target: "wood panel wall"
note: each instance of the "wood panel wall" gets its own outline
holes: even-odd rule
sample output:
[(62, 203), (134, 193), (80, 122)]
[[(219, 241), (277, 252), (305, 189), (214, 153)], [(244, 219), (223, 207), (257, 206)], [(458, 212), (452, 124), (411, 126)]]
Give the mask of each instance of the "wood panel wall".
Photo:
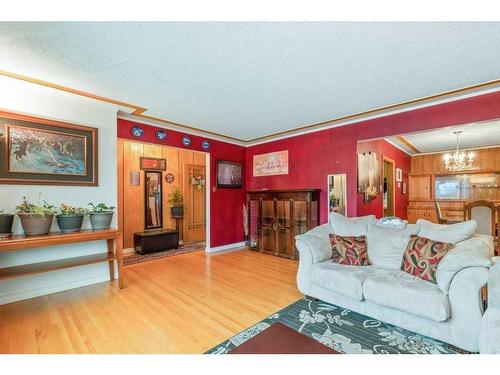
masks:
[[(438, 153), (440, 154), (417, 155), (411, 157), (411, 174), (448, 174), (448, 172), (445, 168), (444, 161), (444, 153)], [(500, 147), (496, 147), (492, 148), (488, 148), (475, 150), (475, 168), (470, 172), (493, 172), (500, 171)]]
[[(135, 232), (143, 231), (145, 222), (144, 211), (144, 172), (140, 170), (140, 157), (145, 157), (163, 158), (167, 160), (167, 170), (163, 172), (163, 229), (176, 228), (175, 220), (170, 217), (170, 209), (167, 202), (169, 193), (178, 185), (185, 196), (189, 187), (185, 182), (184, 173), (185, 165), (192, 164), (205, 165), (206, 155), (205, 153), (132, 141), (119, 139), (118, 144), (118, 220), (123, 232), (124, 248), (133, 248), (133, 236)], [(131, 171), (140, 171), (140, 186), (132, 186), (130, 182), (130, 175)], [(165, 183), (164, 176), (168, 173), (172, 173), (175, 179), (173, 183)], [(180, 239), (184, 238), (182, 225), (180, 231)]]

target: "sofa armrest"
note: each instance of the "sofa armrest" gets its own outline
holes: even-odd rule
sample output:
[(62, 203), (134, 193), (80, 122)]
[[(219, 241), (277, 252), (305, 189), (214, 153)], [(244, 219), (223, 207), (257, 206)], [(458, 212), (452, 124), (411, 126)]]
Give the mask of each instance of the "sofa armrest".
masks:
[(311, 283), (310, 278), (310, 269), (312, 265), (332, 258), (332, 251), (329, 239), (330, 228), (329, 224), (324, 224), (304, 234), (296, 236), (296, 246), (299, 252), (299, 266), (297, 276), (297, 282), (298, 288), (302, 293), (306, 295), (310, 294)]
[(449, 298), (451, 310), (450, 335), (452, 339), (450, 342), (463, 341), (477, 343), (473, 346), (469, 347), (464, 347), (464, 349), (475, 352), (479, 351), (479, 338), (480, 326), (483, 313), (483, 303), (481, 291), (488, 281), (489, 269), (485, 267), (469, 267), (458, 272), (452, 280), (449, 291)]
[(469, 239), (459, 243), (442, 259), (437, 268), (436, 277), (437, 284), (443, 293), (448, 294), (451, 283), (457, 274), (463, 270), (472, 267), (484, 267), (489, 268), (492, 264), (491, 258), (494, 252), (493, 239), (491, 236), (483, 235), (474, 235)]
[(500, 309), (500, 257), (493, 258), (494, 265), (490, 269), (488, 283), (488, 308), (493, 308)]
[(310, 261), (312, 265), (332, 258), (332, 250), (329, 238), (329, 224), (324, 224), (304, 234), (295, 237), (296, 245), (300, 255), (300, 260)]

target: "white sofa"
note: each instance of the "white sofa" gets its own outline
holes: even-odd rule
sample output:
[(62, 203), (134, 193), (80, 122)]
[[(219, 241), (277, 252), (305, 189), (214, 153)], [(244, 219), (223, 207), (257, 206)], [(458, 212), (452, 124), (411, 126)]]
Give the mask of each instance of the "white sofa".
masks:
[[(302, 235), (296, 236), (296, 245), (300, 255), (297, 282), (299, 290), (304, 294), (351, 310), (432, 338), (444, 341), (467, 351), (475, 352), (479, 351), (479, 336), (483, 307), (480, 289), (487, 283), (489, 270), (493, 253), (493, 242), (490, 236), (474, 235), (469, 239), (456, 244), (440, 263), (437, 270), (437, 284), (430, 283), (400, 270), (405, 245), (399, 253), (385, 254), (377, 244), (396, 241), (389, 236), (378, 238), (367, 232), (368, 254), (371, 266), (348, 266), (333, 263), (329, 233), (333, 233), (330, 224), (323, 224)], [(418, 233), (423, 231), (418, 227), (410, 230)]]
[(488, 307), (482, 319), (479, 349), (481, 354), (500, 354), (500, 257), (494, 258), (495, 264), (494, 266), (490, 268), (490, 274), (488, 282)]

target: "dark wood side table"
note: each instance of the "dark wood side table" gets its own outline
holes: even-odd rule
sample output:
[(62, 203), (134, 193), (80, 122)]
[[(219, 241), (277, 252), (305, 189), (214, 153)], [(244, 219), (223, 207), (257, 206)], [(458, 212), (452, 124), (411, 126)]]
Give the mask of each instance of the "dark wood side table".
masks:
[(36, 263), (2, 268), (0, 268), (0, 280), (10, 279), (62, 269), (104, 262), (109, 262), (110, 280), (115, 280), (115, 273), (114, 262), (116, 261), (118, 265), (118, 279), (120, 288), (124, 288), (123, 261), (122, 232), (115, 229), (106, 229), (104, 230), (83, 230), (79, 232), (70, 233), (52, 232), (46, 235), (33, 236), (15, 235), (9, 238), (0, 240), (0, 252), (20, 251), (28, 249), (64, 245), (74, 243), (78, 243), (103, 240), (107, 241), (107, 253), (102, 253)]

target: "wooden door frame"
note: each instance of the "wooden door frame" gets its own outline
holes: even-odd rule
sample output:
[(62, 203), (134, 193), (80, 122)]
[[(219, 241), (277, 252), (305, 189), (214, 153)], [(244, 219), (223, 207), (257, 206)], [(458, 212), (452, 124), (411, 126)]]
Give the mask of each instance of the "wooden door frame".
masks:
[[(395, 161), (392, 159), (385, 156), (383, 156), (382, 159), (382, 184), (384, 176), (385, 172), (384, 163), (385, 162), (392, 164), (392, 200), (393, 216), (395, 216), (396, 211), (395, 198), (396, 184), (395, 165)], [(384, 217), (383, 196), (382, 197), (382, 217)], [(383, 188), (382, 190), (382, 195), (383, 193)]]
[(347, 185), (347, 173), (343, 172), (345, 173), (338, 173), (328, 174), (327, 177), (326, 191), (327, 193), (327, 210), (328, 216), (327, 221), (330, 222), (330, 196), (329, 192), (330, 184), (330, 177), (338, 176), (342, 176), (345, 180), (344, 193), (344, 197), (345, 217), (348, 217), (347, 210)]
[[(159, 144), (132, 139), (117, 137), (117, 160), (116, 164), (117, 172), (117, 210), (116, 214), (117, 220), (117, 226), (119, 230), (124, 230), (124, 210), (125, 200), (123, 188), (126, 180), (127, 182), (129, 177), (124, 175), (124, 165), (123, 161), (124, 147), (124, 142), (129, 142), (143, 144), (149, 144), (157, 146), (166, 147), (182, 150), (183, 148), (167, 145), (159, 145)], [(212, 252), (210, 244), (211, 238), (210, 233), (211, 227), (210, 219), (211, 197), (212, 188), (210, 176), (211, 172), (211, 162), (210, 153), (207, 152), (195, 151), (200, 153), (204, 153), (206, 158), (205, 165), (205, 174), (206, 187), (205, 191), (206, 195), (205, 202), (206, 206), (205, 211), (206, 218), (205, 249), (206, 253)], [(132, 247), (127, 249), (123, 248), (124, 242), (124, 236), (121, 237), (121, 244), (125, 254), (135, 251)]]

